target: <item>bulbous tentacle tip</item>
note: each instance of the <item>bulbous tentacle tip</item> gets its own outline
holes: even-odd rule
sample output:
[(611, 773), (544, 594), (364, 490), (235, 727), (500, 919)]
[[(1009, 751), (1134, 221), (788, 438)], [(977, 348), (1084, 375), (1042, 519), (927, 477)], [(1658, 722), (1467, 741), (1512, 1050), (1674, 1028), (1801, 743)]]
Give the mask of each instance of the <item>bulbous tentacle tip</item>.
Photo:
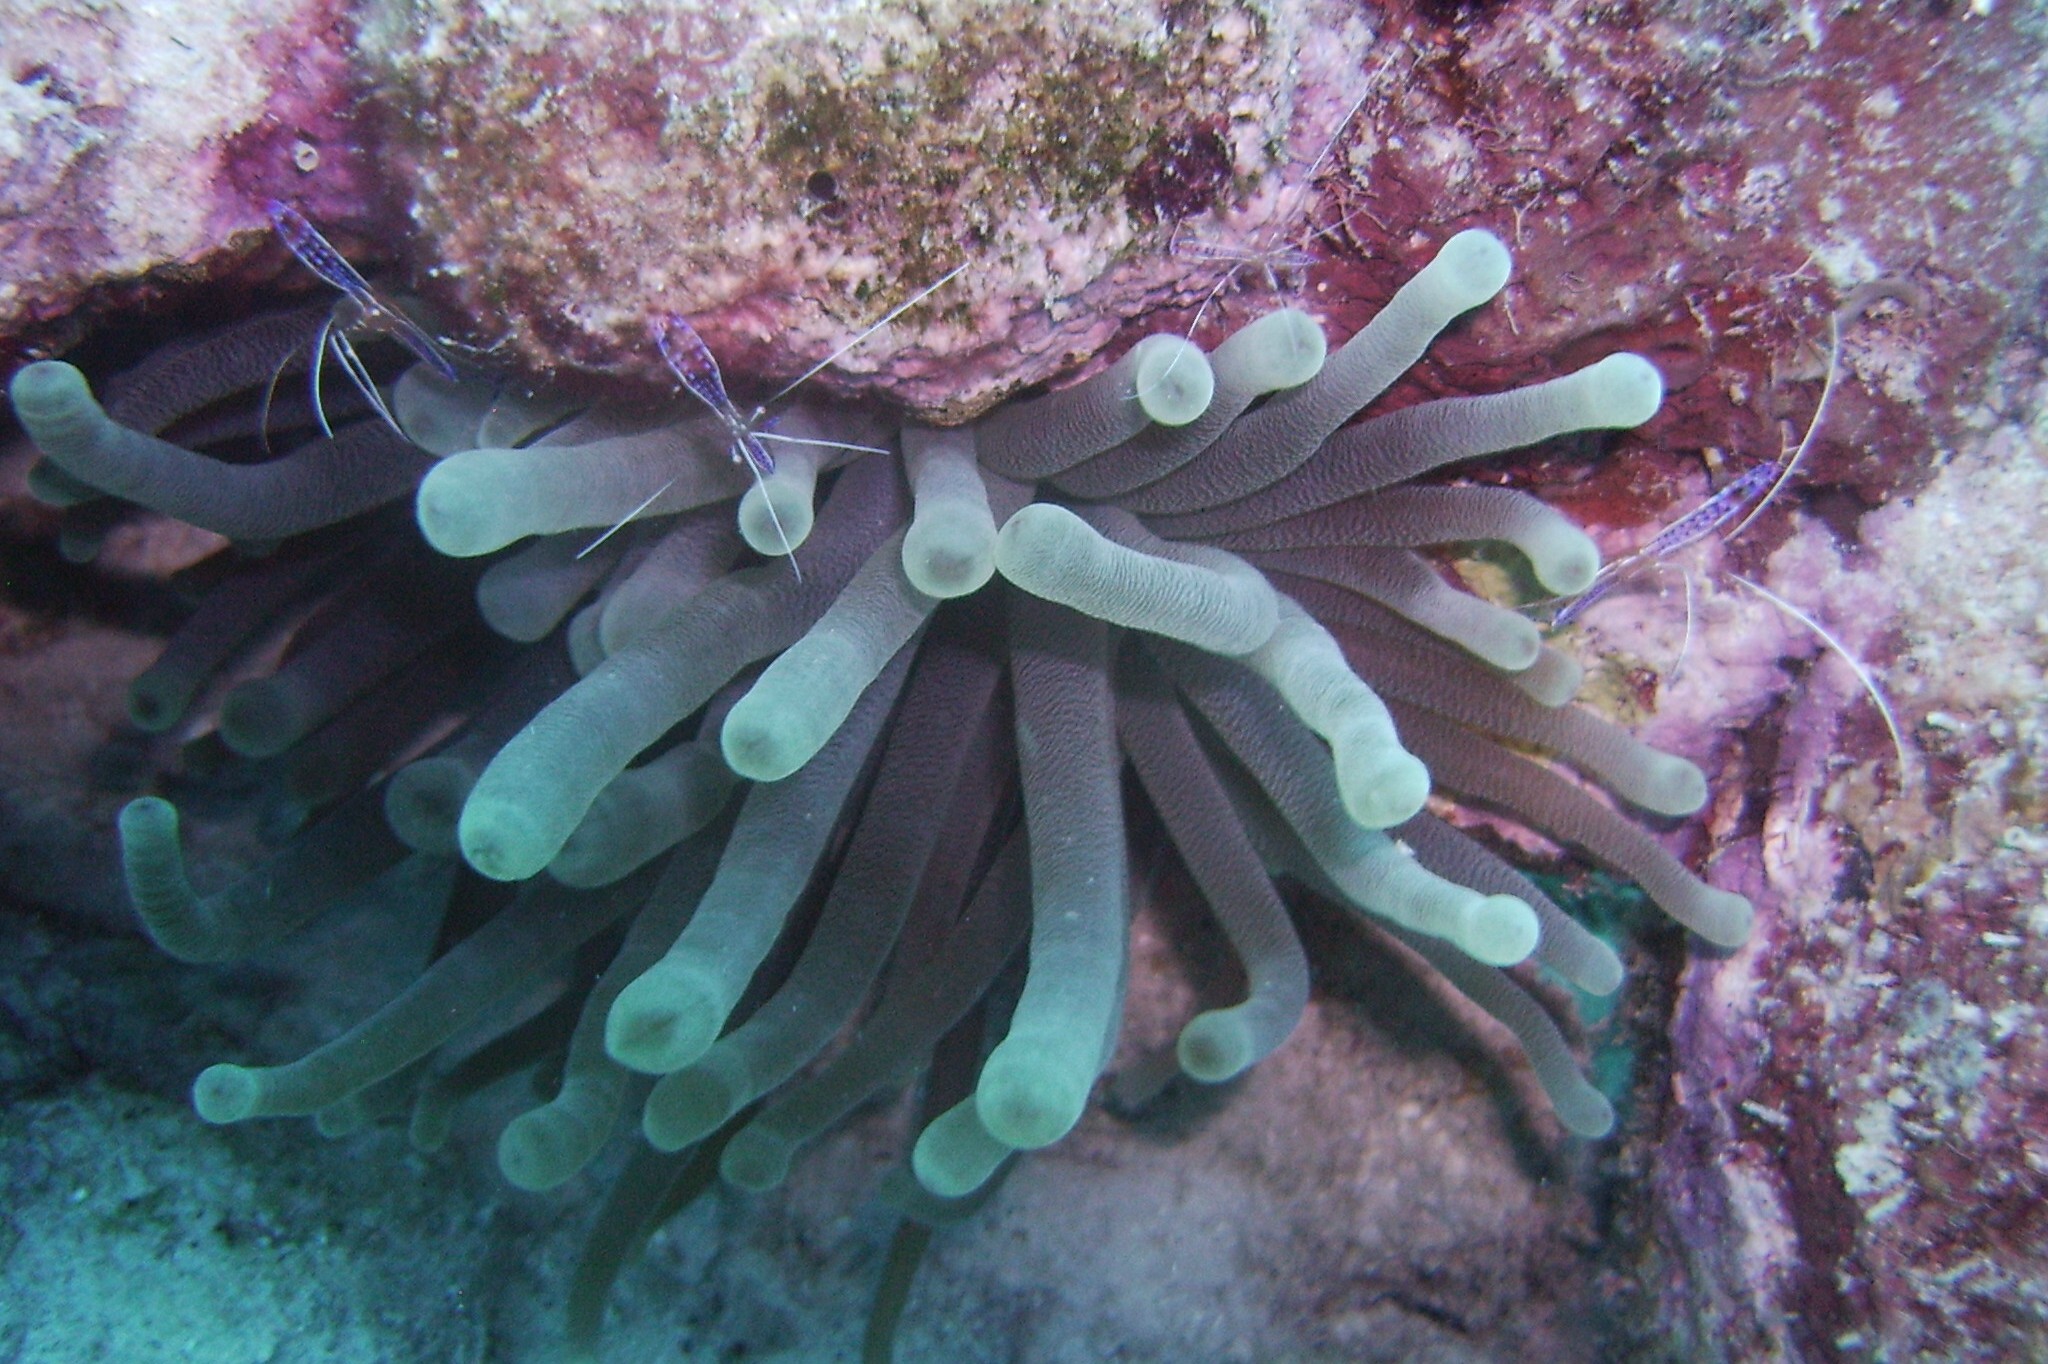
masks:
[(1454, 291), (1466, 307), (1475, 307), (1491, 299), (1505, 286), (1512, 268), (1511, 254), (1503, 241), (1492, 232), (1481, 229), (1469, 229), (1456, 234), (1446, 242), (1428, 268), (1432, 275)]
[(1608, 356), (1581, 372), (1592, 385), (1589, 398), (1599, 417), (1599, 425), (1619, 429), (1634, 427), (1651, 419), (1660, 409), (1665, 390), (1661, 374), (1649, 360), (1631, 352), (1621, 352)]
[(81, 371), (69, 363), (60, 361), (39, 361), (27, 365), (15, 374), (9, 385), (10, 401), (21, 420), (32, 429), (34, 422), (76, 410), (82, 405), (93, 401), (89, 385)]
[(256, 678), (238, 685), (223, 699), (218, 728), (223, 742), (235, 753), (252, 758), (274, 757), (290, 748), (305, 733), (308, 723), (299, 695), (278, 677)]
[(650, 1093), (642, 1112), (642, 1133), (652, 1147), (663, 1152), (674, 1152), (708, 1137), (726, 1123), (749, 1098), (744, 1077), (726, 1073), (726, 1068), (701, 1062), (664, 1077)]
[(1590, 1085), (1582, 1082), (1573, 1087), (1571, 1094), (1551, 1094), (1554, 1108), (1566, 1129), (1577, 1136), (1591, 1140), (1606, 1137), (1615, 1126), (1615, 1113), (1610, 1100)]
[(1355, 753), (1339, 754), (1337, 772), (1340, 792), (1347, 814), (1364, 829), (1388, 829), (1405, 822), (1423, 809), (1432, 783), (1426, 766), (1418, 758), (1398, 749), (1375, 747)]
[(1309, 313), (1289, 307), (1267, 314), (1242, 330), (1249, 343), (1254, 337), (1260, 349), (1259, 385), (1263, 390), (1291, 388), (1307, 382), (1319, 373), (1327, 357), (1328, 344), (1320, 325)]
[(180, 817), (173, 803), (158, 797), (147, 796), (132, 801), (119, 813), (117, 827), (123, 875), (130, 901), (148, 936), (162, 950), (179, 959), (194, 962), (219, 961), (224, 955), (222, 940), (188, 880), (180, 835)]
[(168, 800), (154, 796), (143, 796), (130, 801), (117, 816), (117, 829), (124, 851), (139, 841), (156, 842), (168, 840), (173, 842), (178, 838), (179, 822), (176, 807)]
[(1590, 537), (1575, 527), (1560, 524), (1547, 529), (1533, 563), (1539, 580), (1548, 590), (1561, 596), (1576, 596), (1590, 589), (1597, 578), (1601, 563), (1598, 549)]
[(1176, 1040), (1176, 1058), (1183, 1073), (1204, 1084), (1222, 1083), (1241, 1073), (1258, 1059), (1250, 1034), (1241, 1017), (1230, 1009), (1208, 1010), (1190, 1020)]
[(1643, 789), (1635, 797), (1638, 804), (1654, 813), (1677, 817), (1691, 816), (1704, 807), (1710, 795), (1705, 775), (1697, 765), (1682, 757), (1652, 751), (1648, 757)]
[(1706, 886), (1700, 897), (1703, 906), (1708, 912), (1696, 916), (1695, 931), (1715, 946), (1727, 949), (1739, 948), (1746, 943), (1753, 930), (1756, 915), (1754, 905), (1744, 896)]
[(1539, 923), (1533, 910), (1523, 900), (1507, 895), (1489, 895), (1477, 900), (1464, 917), (1457, 939), (1458, 946), (1477, 960), (1496, 967), (1513, 966), (1527, 959), (1535, 950), (1540, 934)]
[(1591, 951), (1572, 979), (1572, 983), (1585, 992), (1596, 997), (1610, 997), (1619, 989), (1625, 978), (1625, 971), (1618, 955), (1604, 943), (1594, 938)]
[(976, 1113), (983, 1129), (997, 1141), (1014, 1150), (1036, 1150), (1057, 1142), (1079, 1121), (1088, 1096), (1085, 1087), (1076, 1094), (1054, 1067), (1028, 1054), (1018, 1055), (1007, 1040), (986, 1061), (975, 1092)]
[(502, 800), (479, 800), (473, 795), (465, 805), (456, 830), (463, 859), (480, 875), (499, 881), (522, 881), (540, 873), (560, 849), (550, 845), (526, 811), (516, 804)]
[(542, 1107), (515, 1117), (501, 1132), (497, 1145), (497, 1163), (504, 1178), (515, 1187), (528, 1192), (544, 1192), (566, 1181), (561, 1151), (565, 1144), (559, 1118)]
[(749, 1192), (768, 1192), (781, 1185), (789, 1175), (790, 1152), (785, 1142), (749, 1126), (736, 1133), (721, 1153), (719, 1174), (730, 1185)]
[(492, 534), (484, 504), (466, 484), (465, 474), (471, 469), (471, 459), (479, 452), (467, 452), (448, 458), (431, 470), (415, 492), (415, 517), (423, 536), (436, 551), (454, 558), (473, 557), (492, 552), (510, 541)]
[(193, 1084), (192, 1097), (195, 1110), (204, 1121), (219, 1126), (249, 1119), (257, 1110), (261, 1088), (256, 1073), (248, 1068), (228, 1063), (211, 1065), (199, 1075)]
[(730, 1002), (721, 1000), (715, 985), (690, 969), (660, 963), (628, 984), (614, 1001), (605, 1021), (606, 1052), (623, 1067), (648, 1075), (669, 1075), (697, 1061), (711, 1047), (730, 1012)]
[(1177, 335), (1150, 336), (1140, 343), (1140, 357), (1134, 378), (1135, 394), (1140, 407), (1151, 420), (1163, 426), (1183, 426), (1195, 420), (1206, 410), (1214, 394), (1215, 378), (1211, 365), (1199, 347)]

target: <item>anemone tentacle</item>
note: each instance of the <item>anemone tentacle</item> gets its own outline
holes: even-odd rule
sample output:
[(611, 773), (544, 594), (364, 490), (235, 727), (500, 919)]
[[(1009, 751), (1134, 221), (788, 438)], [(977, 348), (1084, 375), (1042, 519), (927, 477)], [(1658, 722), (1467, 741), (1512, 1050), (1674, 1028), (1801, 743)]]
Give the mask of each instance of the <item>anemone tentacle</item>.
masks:
[[(1623, 812), (1551, 766), (1567, 767), (1643, 811), (1684, 816), (1706, 800), (1703, 774), (1571, 702), (1579, 671), (1513, 611), (1455, 588), (1418, 549), (1481, 536), (1514, 545), (1552, 590), (1583, 590), (1599, 567), (1585, 535), (1525, 493), (1411, 483), (1448, 462), (1649, 418), (1663, 391), (1654, 367), (1627, 353), (1534, 386), (1354, 418), (1508, 277), (1507, 248), (1483, 230), (1453, 236), (1364, 329), (1331, 354), (1305, 313), (1276, 311), (1206, 353), (1181, 336), (1151, 337), (1093, 379), (947, 432), (821, 407), (787, 419), (803, 440), (764, 483), (749, 476), (697, 412), (541, 394), (506, 402), (483, 377), (405, 373), (384, 402), (410, 439), (367, 416), (269, 462), (235, 463), (163, 439), (161, 424), (238, 392), (252, 406), (276, 354), (304, 345), (308, 316), (292, 313), (146, 364), (104, 409), (75, 368), (32, 365), (11, 386), (25, 429), (61, 471), (38, 484), (63, 501), (110, 493), (239, 537), (306, 539), (242, 571), (239, 605), (203, 605), (135, 690), (138, 719), (157, 729), (214, 724), (229, 751), (281, 756), (267, 800), (307, 823), (266, 870), (211, 896), (192, 888), (171, 803), (144, 796), (120, 820), (129, 890), (151, 935), (174, 956), (208, 962), (257, 950), (390, 867), (434, 869), (444, 882), (442, 947), (414, 987), (345, 1037), (284, 1066), (213, 1066), (194, 1091), (209, 1121), (312, 1112), (338, 1131), (416, 1098), (414, 1134), (431, 1145), (457, 1098), (507, 1070), (553, 1057), (554, 1094), (504, 1130), (498, 1161), (521, 1188), (554, 1188), (588, 1165), (645, 1086), (639, 1150), (572, 1293), (572, 1338), (585, 1345), (620, 1257), (715, 1176), (754, 1191), (780, 1184), (804, 1146), (877, 1090), (933, 1077), (898, 1205), (929, 1221), (970, 1206), (1014, 1159), (1071, 1131), (1112, 1056), (1129, 963), (1124, 761), (1245, 965), (1246, 996), (1188, 1020), (1173, 1058), (1196, 1081), (1223, 1082), (1281, 1046), (1308, 999), (1307, 961), (1278, 886), (1289, 879), (1405, 944), (1516, 1034), (1565, 1128), (1597, 1136), (1613, 1119), (1549, 1016), (1501, 969), (1528, 959), (1595, 993), (1618, 987), (1620, 961), (1531, 882), (1444, 818), (1454, 797), (1494, 808), (1637, 878), (1661, 907), (1714, 944), (1740, 942), (1752, 908), (1694, 876)], [(549, 993), (548, 1006), (494, 1049), (450, 1050), (455, 1029), (516, 992)], [(276, 628), (295, 632), (273, 674), (205, 699)], [(374, 509), (411, 493), (420, 541)], [(255, 429), (232, 418), (205, 428), (228, 441)], [(482, 625), (454, 608), (473, 591)]]

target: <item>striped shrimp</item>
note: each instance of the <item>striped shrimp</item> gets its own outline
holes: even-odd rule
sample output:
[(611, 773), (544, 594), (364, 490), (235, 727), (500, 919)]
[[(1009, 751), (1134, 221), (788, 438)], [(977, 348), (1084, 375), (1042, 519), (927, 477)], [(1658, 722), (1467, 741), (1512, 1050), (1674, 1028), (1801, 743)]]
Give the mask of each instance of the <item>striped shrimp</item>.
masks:
[[(324, 357), (331, 354), (351, 383), (381, 419), (397, 433), (404, 434), (384, 400), (371, 373), (355, 349), (349, 333), (358, 331), (395, 340), (447, 383), (457, 382), (454, 363), (439, 343), (415, 323), (377, 297), (366, 280), (298, 210), (275, 199), (266, 204), (267, 214), (280, 239), (302, 265), (343, 295), (314, 337), (309, 372), (310, 398), (321, 434), (331, 438), (333, 433), (321, 399), (321, 383)], [(265, 393), (260, 420), (267, 431), (268, 412), (277, 377)]]
[(1726, 538), (1731, 541), (1744, 532), (1791, 482), (1821, 431), (1840, 376), (1843, 334), (1880, 301), (1895, 301), (1924, 313), (1930, 302), (1924, 288), (1910, 281), (1883, 277), (1854, 288), (1830, 315), (1828, 359), (1820, 396), (1802, 438), (1777, 460), (1747, 470), (1692, 511), (1662, 529), (1640, 549), (1604, 566), (1586, 592), (1566, 603), (1551, 620), (1553, 629), (1566, 627), (1603, 599), (1619, 582), (1641, 568), (1658, 563), (1742, 516)]
[[(768, 442), (848, 450), (860, 453), (889, 453), (881, 448), (840, 441), (819, 440), (775, 432), (769, 408), (951, 281), (965, 269), (964, 265), (954, 268), (893, 309), (744, 415), (728, 394), (720, 367), (710, 348), (688, 320), (680, 314), (659, 314), (649, 324), (650, 337), (667, 368), (725, 429), (732, 460), (748, 468), (785, 559), (800, 583), (803, 575), (766, 483), (776, 466)], [(580, 553), (586, 555), (646, 510), (670, 485), (664, 484), (627, 513)]]
[(1563, 605), (1552, 621), (1553, 628), (1563, 629), (1604, 598), (1622, 579), (1643, 565), (1653, 564), (1708, 536), (1749, 508), (1751, 503), (1779, 484), (1789, 460), (1758, 465), (1736, 478), (1693, 510), (1664, 528), (1639, 550), (1603, 566), (1587, 591)]
[[(1759, 517), (1790, 482), (1821, 431), (1841, 372), (1843, 334), (1880, 301), (1893, 301), (1924, 313), (1932, 303), (1924, 288), (1910, 281), (1882, 277), (1853, 289), (1830, 316), (1828, 358), (1821, 393), (1803, 436), (1778, 459), (1747, 470), (1690, 512), (1663, 528), (1638, 550), (1604, 566), (1586, 592), (1566, 603), (1553, 617), (1552, 628), (1561, 629), (1581, 617), (1627, 577), (1643, 567), (1657, 567), (1674, 554), (1741, 518), (1723, 539), (1731, 542)], [(1816, 637), (1827, 650), (1842, 659), (1874, 706), (1892, 741), (1900, 782), (1911, 783), (1915, 771), (1895, 712), (1873, 672), (1812, 614), (1748, 577), (1731, 572), (1726, 575), (1742, 588)], [(1694, 585), (1690, 572), (1685, 573), (1686, 632), (1672, 675), (1682, 666), (1692, 638)]]

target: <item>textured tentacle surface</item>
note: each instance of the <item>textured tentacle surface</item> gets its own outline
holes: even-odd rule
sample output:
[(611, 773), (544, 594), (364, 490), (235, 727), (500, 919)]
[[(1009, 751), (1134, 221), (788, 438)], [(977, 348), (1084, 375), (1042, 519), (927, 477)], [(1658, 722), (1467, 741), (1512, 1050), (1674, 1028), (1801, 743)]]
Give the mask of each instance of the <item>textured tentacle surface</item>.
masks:
[[(333, 906), (430, 882), (448, 908), (434, 959), (413, 985), (351, 1032), (293, 1062), (216, 1065), (194, 1091), (209, 1120), (306, 1113), (335, 1133), (411, 1110), (420, 1142), (438, 1144), (458, 1103), (500, 1076), (538, 1069), (548, 1097), (504, 1129), (499, 1168), (522, 1189), (556, 1188), (595, 1163), (644, 1090), (639, 1146), (598, 1223), (570, 1296), (570, 1340), (587, 1355), (611, 1278), (658, 1224), (718, 1178), (753, 1191), (782, 1184), (802, 1149), (877, 1093), (929, 1076), (891, 1201), (925, 1223), (965, 1215), (1018, 1160), (1074, 1128), (1112, 1054), (1129, 971), (1126, 800), (1149, 803), (1244, 969), (1242, 996), (1205, 1002), (1155, 1068), (1216, 1083), (1280, 1047), (1307, 1007), (1310, 971), (1287, 906), (1318, 895), (1395, 942), (1508, 1026), (1567, 1130), (1604, 1133), (1613, 1115), (1542, 1004), (1499, 969), (1529, 959), (1596, 994), (1620, 985), (1620, 959), (1528, 878), (1456, 825), (1455, 800), (1489, 807), (1636, 879), (1662, 908), (1716, 945), (1741, 941), (1753, 909), (1689, 872), (1623, 810), (1519, 749), (1536, 749), (1647, 812), (1683, 816), (1706, 800), (1703, 774), (1573, 703), (1580, 668), (1505, 604), (1480, 600), (1420, 550), (1482, 538), (1517, 546), (1549, 591), (1583, 591), (1599, 564), (1587, 537), (1525, 493), (1407, 480), (1558, 434), (1634, 426), (1657, 409), (1662, 380), (1631, 354), (1521, 389), (1370, 410), (1448, 324), (1504, 286), (1506, 247), (1481, 230), (1457, 234), (1334, 353), (1306, 313), (1275, 311), (1204, 352), (1179, 335), (1150, 337), (1086, 381), (945, 431), (834, 408), (732, 414), (509, 386), (491, 373), (352, 370), (360, 401), (333, 405), (334, 437), (243, 464), (276, 416), (302, 431), (322, 414), (272, 406), (264, 389), (332, 324), (326, 311), (284, 314), (157, 356), (97, 401), (80, 372), (58, 361), (28, 366), (10, 390), (76, 549), (113, 526), (121, 497), (239, 538), (288, 541), (271, 560), (220, 558), (202, 572), (220, 583), (133, 691), (137, 723), (194, 738), (177, 780), (259, 790), (252, 818), (284, 843), (252, 876), (202, 896), (187, 877), (177, 807), (145, 794), (120, 819), (127, 887), (150, 937), (190, 962), (248, 956)], [(884, 1287), (885, 1343), (922, 1243), (912, 1237)], [(413, 520), (376, 508), (411, 493)]]
[(1012, 600), (1011, 633), (1017, 736), (1029, 836), (1033, 909), (1030, 970), (1008, 1034), (985, 1064), (974, 1101), (982, 1127), (996, 1140), (1015, 1149), (1037, 1149), (1061, 1138), (1078, 1120), (1113, 1043), (1121, 1000), (1128, 915), (1121, 802), (1111, 700), (1109, 629), (1098, 621), (1021, 594)]
[(226, 464), (118, 423), (98, 404), (78, 369), (61, 362), (40, 362), (20, 370), (9, 387), (15, 410), (38, 449), (81, 483), (235, 539), (268, 541), (331, 525), (410, 493), (427, 465), (421, 451), (403, 438), (378, 424), (359, 424), (263, 464)]

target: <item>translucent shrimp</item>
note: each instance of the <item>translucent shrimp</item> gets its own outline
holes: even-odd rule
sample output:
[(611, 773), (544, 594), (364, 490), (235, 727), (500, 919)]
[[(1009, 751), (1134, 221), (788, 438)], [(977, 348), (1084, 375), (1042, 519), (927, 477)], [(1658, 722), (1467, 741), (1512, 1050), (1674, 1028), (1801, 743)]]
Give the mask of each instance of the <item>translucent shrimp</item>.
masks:
[[(800, 582), (801, 576), (791, 545), (772, 500), (767, 496), (766, 477), (774, 471), (774, 462), (757, 427), (765, 412), (764, 404), (743, 417), (729, 397), (717, 361), (695, 329), (680, 315), (664, 314), (650, 321), (650, 334), (664, 362), (689, 392), (707, 407), (728, 433), (732, 460), (745, 463), (753, 477), (782, 548)], [(658, 491), (625, 519), (629, 520), (659, 495)]]
[(1746, 471), (1691, 512), (1661, 530), (1639, 550), (1603, 567), (1588, 591), (1567, 603), (1552, 620), (1553, 629), (1567, 626), (1604, 598), (1621, 580), (1643, 566), (1657, 563), (1742, 516), (1725, 538), (1730, 542), (1743, 533), (1790, 483), (1822, 430), (1840, 376), (1843, 335), (1877, 303), (1890, 300), (1924, 312), (1930, 302), (1924, 289), (1910, 281), (1882, 277), (1853, 289), (1830, 315), (1828, 359), (1820, 396), (1802, 438), (1777, 460)]
[(1567, 603), (1552, 620), (1553, 628), (1564, 628), (1606, 596), (1619, 581), (1643, 565), (1655, 563), (1709, 535), (1739, 515), (1768, 488), (1776, 487), (1788, 461), (1763, 464), (1748, 470), (1694, 509), (1657, 533), (1643, 548), (1603, 566), (1586, 592)]
[[(438, 342), (415, 323), (377, 297), (365, 279), (299, 211), (275, 199), (266, 204), (267, 213), (278, 236), (301, 264), (343, 295), (314, 337), (309, 374), (310, 399), (322, 435), (333, 437), (320, 394), (324, 357), (331, 353), (352, 384), (382, 420), (396, 432), (403, 433), (348, 335), (354, 330), (395, 340), (447, 383), (458, 381), (454, 363)], [(265, 391), (260, 420), (266, 430), (271, 391)]]
[[(765, 482), (777, 467), (766, 442), (841, 449), (861, 453), (889, 453), (879, 447), (787, 435), (773, 430), (767, 407), (789, 394), (959, 275), (965, 266), (955, 267), (875, 322), (744, 415), (728, 395), (717, 359), (691, 324), (679, 314), (661, 314), (650, 322), (650, 335), (666, 366), (698, 401), (711, 412), (728, 434), (732, 459), (748, 467), (781, 547), (799, 581), (802, 573)], [(660, 488), (583, 552), (593, 549), (660, 497)]]

